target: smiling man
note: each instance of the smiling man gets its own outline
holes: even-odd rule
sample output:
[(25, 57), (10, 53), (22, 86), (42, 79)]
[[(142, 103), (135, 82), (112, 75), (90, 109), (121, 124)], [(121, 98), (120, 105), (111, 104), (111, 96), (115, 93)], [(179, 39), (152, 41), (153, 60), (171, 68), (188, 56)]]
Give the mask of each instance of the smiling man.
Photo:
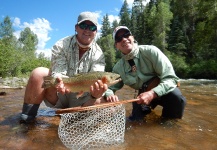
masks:
[[(77, 98), (75, 92), (71, 91), (65, 87), (61, 77), (69, 77), (79, 73), (86, 72), (100, 71), (104, 71), (105, 67), (105, 59), (103, 53), (101, 49), (95, 41), (95, 37), (97, 33), (97, 17), (91, 12), (82, 12), (78, 17), (77, 23), (75, 25), (76, 34), (72, 36), (68, 36), (56, 42), (52, 49), (51, 67), (50, 69), (42, 67), (37, 68), (33, 70), (30, 76), (26, 89), (24, 99), (23, 107), (21, 117), (21, 122), (29, 122), (33, 120), (37, 114), (38, 108), (43, 100), (47, 106), (51, 107), (60, 108), (64, 108), (80, 106), (84, 106), (96, 104), (105, 101), (102, 96), (103, 94), (108, 88), (106, 84), (103, 84), (101, 80), (99, 80), (93, 84), (90, 88), (90, 92), (84, 93), (81, 97)], [(45, 89), (42, 88), (43, 78), (50, 75), (58, 79), (59, 83), (56, 87), (52, 87)]]
[[(179, 79), (176, 75), (172, 65), (168, 58), (155, 46), (151, 45), (138, 45), (138, 44), (131, 32), (126, 26), (118, 26), (113, 33), (113, 38), (115, 42), (115, 47), (122, 53), (122, 57), (116, 64), (113, 69), (113, 72), (119, 74), (123, 81), (109, 88), (115, 92), (123, 87), (124, 84), (127, 85), (136, 90), (138, 90), (137, 102), (133, 102), (133, 108), (131, 116), (128, 119), (132, 121), (137, 120), (143, 120), (145, 116), (151, 112), (151, 108), (154, 109), (156, 105), (160, 105), (163, 107), (162, 114), (162, 118), (182, 118), (186, 102), (185, 98), (182, 94), (177, 86), (179, 82)], [(108, 95), (108, 99), (118, 99), (117, 96), (111, 95), (113, 96)], [(151, 87), (155, 81), (155, 86)]]

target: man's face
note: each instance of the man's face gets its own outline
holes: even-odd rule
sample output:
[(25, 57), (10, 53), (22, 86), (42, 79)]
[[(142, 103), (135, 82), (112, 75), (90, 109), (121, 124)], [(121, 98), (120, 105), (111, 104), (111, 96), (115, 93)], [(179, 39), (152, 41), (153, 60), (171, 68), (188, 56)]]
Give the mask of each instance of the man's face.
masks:
[(89, 45), (93, 40), (94, 39), (97, 32), (96, 28), (97, 30), (97, 27), (90, 21), (85, 21), (83, 22), (78, 25), (76, 25), (77, 37), (78, 41), (82, 44), (85, 45)]
[(118, 32), (115, 38), (115, 44), (116, 48), (122, 52), (123, 54), (127, 54), (130, 53), (133, 48), (134, 40), (133, 36), (132, 36), (128, 30), (124, 30), (125, 29), (118, 31)]

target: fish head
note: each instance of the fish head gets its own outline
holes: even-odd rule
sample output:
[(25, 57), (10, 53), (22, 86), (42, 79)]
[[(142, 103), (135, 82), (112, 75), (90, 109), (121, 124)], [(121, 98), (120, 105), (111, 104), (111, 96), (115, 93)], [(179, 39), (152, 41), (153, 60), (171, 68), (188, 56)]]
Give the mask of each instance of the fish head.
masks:
[(109, 85), (110, 86), (115, 84), (121, 81), (121, 78), (119, 74), (108, 72), (106, 72), (104, 76), (102, 78), (102, 82)]

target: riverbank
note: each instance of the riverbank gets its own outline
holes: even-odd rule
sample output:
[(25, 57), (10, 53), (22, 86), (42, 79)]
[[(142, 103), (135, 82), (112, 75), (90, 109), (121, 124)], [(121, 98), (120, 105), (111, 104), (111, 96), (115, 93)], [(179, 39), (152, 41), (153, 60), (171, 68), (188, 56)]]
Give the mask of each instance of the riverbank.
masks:
[(8, 77), (4, 78), (0, 77), (0, 89), (6, 89), (10, 88), (15, 89), (21, 89), (25, 88), (26, 85), (28, 81), (28, 78), (20, 77), (22, 78), (16, 77)]

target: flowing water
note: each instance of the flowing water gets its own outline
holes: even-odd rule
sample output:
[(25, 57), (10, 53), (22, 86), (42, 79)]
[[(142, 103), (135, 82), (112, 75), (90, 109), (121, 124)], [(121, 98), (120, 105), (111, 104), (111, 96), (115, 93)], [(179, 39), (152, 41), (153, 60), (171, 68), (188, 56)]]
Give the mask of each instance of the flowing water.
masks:
[[(144, 122), (126, 122), (125, 141), (117, 147), (120, 150), (171, 150), (169, 149), (183, 150), (187, 149), (196, 150), (213, 150), (217, 149), (217, 80), (195, 80), (182, 80), (180, 89), (185, 97), (187, 98), (187, 103), (184, 115), (182, 119), (168, 120), (161, 120), (160, 118), (162, 107), (157, 106), (151, 114), (147, 115)], [(25, 89), (0, 89), (0, 92), (6, 92), (6, 95), (0, 96), (0, 149), (12, 149), (27, 150), (41, 149), (64, 150), (67, 148), (63, 145), (58, 136), (58, 127), (60, 119), (58, 116), (52, 116), (49, 109), (42, 104), (40, 107), (38, 116), (35, 123), (28, 126), (20, 126), (19, 121), (19, 116), (21, 112), (24, 93)], [(125, 87), (117, 92), (120, 99), (132, 99), (135, 91), (127, 87)], [(131, 111), (131, 103), (125, 104), (126, 108), (126, 115), (128, 116)], [(113, 149), (111, 146), (107, 149)]]

